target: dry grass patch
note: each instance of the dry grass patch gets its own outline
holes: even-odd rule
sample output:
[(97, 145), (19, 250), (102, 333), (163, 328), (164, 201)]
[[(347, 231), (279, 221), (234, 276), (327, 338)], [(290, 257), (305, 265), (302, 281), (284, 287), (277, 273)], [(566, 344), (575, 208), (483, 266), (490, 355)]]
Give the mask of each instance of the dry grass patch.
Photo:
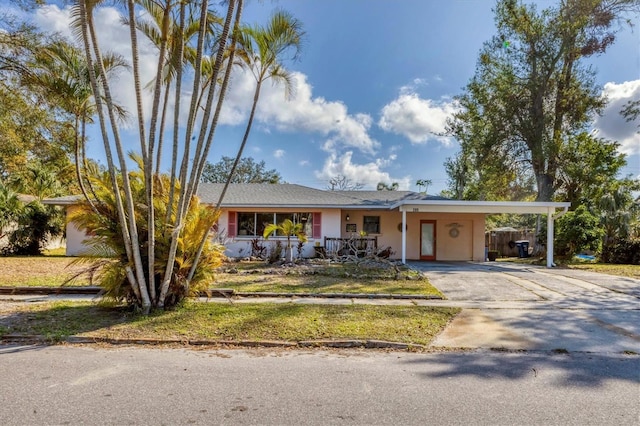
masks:
[[(61, 286), (67, 280), (82, 270), (86, 268), (86, 265), (69, 265), (76, 258), (64, 257), (39, 256), (41, 257), (0, 257), (0, 285), (5, 286)], [(77, 280), (67, 285), (89, 285), (87, 280)]]
[(614, 275), (633, 278), (640, 279), (640, 265), (614, 264), (592, 263), (579, 263), (577, 264), (568, 264), (563, 266), (572, 269), (578, 269)]
[(322, 339), (337, 339), (382, 340), (427, 345), (450, 322), (460, 309), (410, 306), (324, 305), (272, 304), (261, 303), (233, 305), (229, 304), (189, 302), (173, 311), (156, 313), (146, 317), (138, 315), (119, 307), (100, 306), (89, 303), (58, 302), (33, 305), (17, 305), (13, 313), (0, 320), (0, 335), (14, 333), (43, 335), (53, 340), (58, 340), (70, 335), (116, 338), (199, 339), (218, 341), (237, 341), (246, 340), (263, 341), (274, 340), (294, 342)]

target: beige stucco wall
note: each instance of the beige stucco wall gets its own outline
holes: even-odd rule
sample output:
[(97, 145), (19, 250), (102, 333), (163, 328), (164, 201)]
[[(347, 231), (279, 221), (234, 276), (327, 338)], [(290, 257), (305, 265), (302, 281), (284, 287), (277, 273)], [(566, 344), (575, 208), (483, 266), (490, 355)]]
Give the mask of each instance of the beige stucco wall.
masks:
[[(413, 213), (407, 213), (407, 237), (406, 258), (410, 260), (416, 260), (420, 258), (420, 220), (436, 220), (436, 260), (447, 261), (461, 261), (466, 260), (481, 261), (485, 260), (484, 238), (485, 214)], [(402, 234), (398, 227), (402, 220), (402, 213), (398, 211), (381, 211), (343, 210), (341, 216), (343, 223), (340, 236), (346, 238), (350, 236), (346, 231), (346, 223), (356, 224), (358, 233), (363, 228), (363, 216), (380, 216), (380, 234), (373, 234), (378, 237), (378, 245), (381, 249), (390, 245), (394, 252), (393, 258), (401, 258), (402, 252)], [(458, 223), (459, 236), (454, 238), (449, 235), (452, 223)], [(350, 220), (346, 221), (347, 213)]]
[[(485, 261), (484, 238), (485, 216), (481, 214), (414, 213), (413, 213), (407, 213), (407, 248), (406, 259), (411, 260), (420, 259), (420, 220), (436, 220), (436, 260), (447, 261), (460, 261), (464, 260)], [(321, 213), (322, 236), (347, 238), (351, 235), (346, 232), (346, 223), (356, 224), (357, 231), (362, 230), (363, 216), (380, 216), (381, 233), (377, 234), (379, 248), (390, 246), (395, 253), (392, 257), (398, 259), (402, 257), (402, 233), (397, 229), (402, 220), (402, 213), (398, 211), (383, 211), (316, 209), (309, 212)], [(85, 253), (88, 247), (82, 242), (88, 237), (72, 223), (67, 223), (66, 254), (71, 257)], [(226, 240), (226, 254), (231, 257), (248, 256), (251, 252), (251, 237), (233, 237)], [(303, 256), (312, 257), (315, 253), (314, 248), (315, 244), (324, 245), (323, 238), (316, 240), (309, 236), (309, 241), (304, 245)], [(225, 235), (228, 228), (228, 210), (223, 210), (218, 222), (218, 229)], [(449, 234), (451, 222), (460, 224), (458, 238), (452, 238)], [(267, 209), (260, 208), (260, 212), (287, 212), (306, 209)], [(257, 211), (248, 207), (247, 209), (232, 209), (237, 212), (248, 211)], [(67, 216), (74, 207), (70, 205), (67, 210)], [(346, 221), (346, 214), (350, 215), (350, 221)]]

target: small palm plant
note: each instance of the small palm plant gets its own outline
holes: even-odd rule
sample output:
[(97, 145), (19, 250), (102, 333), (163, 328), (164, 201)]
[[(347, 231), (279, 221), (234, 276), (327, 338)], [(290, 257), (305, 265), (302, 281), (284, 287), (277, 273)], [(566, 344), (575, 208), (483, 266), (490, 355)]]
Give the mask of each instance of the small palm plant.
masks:
[(291, 241), (291, 237), (293, 236), (297, 237), (298, 241), (303, 243), (308, 241), (304, 230), (304, 225), (301, 223), (294, 224), (294, 222), (289, 219), (285, 219), (281, 224), (271, 224), (267, 225), (262, 236), (267, 240), (273, 233), (277, 232), (285, 235), (287, 239), (287, 247), (285, 255), (285, 260), (288, 264), (293, 262), (293, 257)]

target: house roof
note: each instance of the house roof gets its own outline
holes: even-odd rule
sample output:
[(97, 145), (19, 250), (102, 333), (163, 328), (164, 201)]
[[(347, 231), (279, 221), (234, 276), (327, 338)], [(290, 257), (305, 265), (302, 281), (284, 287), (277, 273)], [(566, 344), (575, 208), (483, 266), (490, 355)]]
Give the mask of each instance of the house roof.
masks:
[[(223, 208), (303, 208), (380, 209), (386, 210), (399, 209), (406, 212), (491, 213), (541, 213), (545, 214), (558, 208), (568, 208), (569, 203), (546, 202), (510, 202), (453, 200), (442, 197), (423, 194), (409, 191), (334, 191), (317, 189), (295, 184), (230, 184), (222, 204)], [(204, 183), (199, 186), (198, 194), (203, 202), (209, 204), (216, 204), (224, 185)], [(43, 200), (44, 204), (69, 205), (78, 203), (83, 197), (76, 195)]]

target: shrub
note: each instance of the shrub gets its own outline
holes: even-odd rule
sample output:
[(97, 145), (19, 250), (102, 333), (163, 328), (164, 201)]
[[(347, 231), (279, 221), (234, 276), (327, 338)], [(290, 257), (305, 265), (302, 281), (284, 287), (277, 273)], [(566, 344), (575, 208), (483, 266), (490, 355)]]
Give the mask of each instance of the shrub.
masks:
[[(138, 300), (126, 276), (126, 272), (129, 267), (128, 260), (117, 214), (115, 198), (110, 185), (109, 177), (107, 173), (91, 178), (92, 185), (99, 199), (95, 204), (96, 211), (87, 203), (83, 203), (70, 215), (70, 219), (92, 236), (86, 243), (91, 247), (88, 272), (94, 275), (97, 282), (103, 289), (105, 296), (118, 300), (125, 300), (132, 304), (137, 304)], [(192, 198), (180, 236), (165, 307), (175, 306), (185, 297), (206, 289), (213, 280), (215, 269), (222, 264), (224, 247), (208, 238), (199, 259), (198, 266), (191, 282), (187, 283), (188, 274), (192, 266), (203, 235), (210, 230), (217, 218), (217, 213), (213, 207), (201, 204), (196, 196)], [(171, 240), (171, 229), (164, 226), (164, 220), (157, 220), (155, 232), (155, 278), (156, 294), (158, 294), (165, 272)], [(170, 179), (165, 176), (159, 176), (154, 183), (154, 201), (156, 218), (166, 218), (169, 202), (169, 193)], [(146, 199), (143, 175), (141, 171), (129, 173), (134, 201), (140, 205), (144, 205)], [(140, 241), (147, 241), (148, 225), (146, 210), (138, 209), (136, 220)], [(143, 264), (147, 272), (149, 263), (148, 252), (145, 248), (141, 252)], [(173, 212), (177, 206), (177, 201), (174, 197)]]
[(628, 239), (617, 239), (612, 243), (603, 248), (602, 257), (602, 261), (607, 263), (622, 264), (640, 264), (640, 238), (630, 238)]
[(599, 219), (591, 213), (583, 206), (579, 206), (575, 211), (569, 212), (557, 221), (556, 254), (570, 257), (583, 251), (599, 252), (601, 247), (602, 239), (604, 232), (600, 226)]

